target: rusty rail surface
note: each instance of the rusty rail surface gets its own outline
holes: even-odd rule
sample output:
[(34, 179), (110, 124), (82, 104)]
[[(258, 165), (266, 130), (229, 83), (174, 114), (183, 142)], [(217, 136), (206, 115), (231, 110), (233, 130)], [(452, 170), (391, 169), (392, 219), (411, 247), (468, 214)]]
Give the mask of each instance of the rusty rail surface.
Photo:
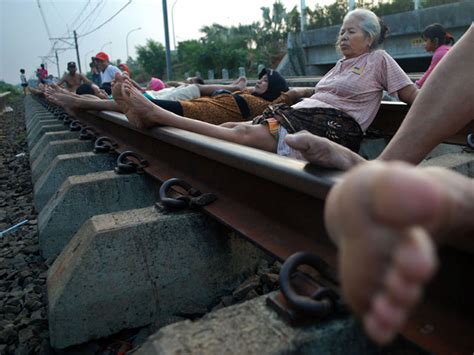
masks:
[[(82, 126), (90, 127), (102, 136), (110, 136), (117, 144), (116, 152), (134, 150), (150, 163), (144, 170), (158, 181), (162, 182), (172, 177), (181, 178), (204, 193), (210, 192), (218, 194), (217, 201), (203, 208), (202, 210), (282, 261), (295, 252), (303, 250), (316, 254), (337, 270), (336, 250), (327, 237), (323, 219), (324, 200), (330, 188), (341, 176), (340, 172), (317, 167), (270, 153), (169, 127), (160, 127), (145, 131), (137, 130), (129, 125), (124, 115), (112, 112), (83, 112), (76, 115)], [(474, 269), (474, 259), (472, 255), (456, 249), (443, 249), (441, 254), (444, 261), (442, 269), (429, 289), (424, 302), (410, 320), (402, 334), (419, 345), (435, 353), (471, 353), (474, 349), (474, 307), (470, 300), (474, 299), (474, 286), (471, 280)], [(401, 112), (401, 106), (389, 105), (395, 108), (390, 112)]]
[[(380, 131), (384, 137), (389, 138), (393, 136), (400, 126), (404, 119), (409, 109), (408, 105), (402, 102), (395, 102), (383, 101), (380, 109), (370, 128), (372, 128)], [(460, 144), (465, 145), (467, 135), (474, 132), (474, 120), (469, 123), (454, 135), (444, 140), (444, 143), (453, 144)]]

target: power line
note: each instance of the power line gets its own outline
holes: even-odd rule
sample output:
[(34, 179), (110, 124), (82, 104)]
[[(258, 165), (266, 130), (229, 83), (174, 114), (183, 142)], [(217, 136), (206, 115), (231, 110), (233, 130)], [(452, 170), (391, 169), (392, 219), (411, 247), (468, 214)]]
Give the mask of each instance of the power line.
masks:
[(77, 23), (82, 16), (84, 12), (90, 3), (91, 1), (92, 0), (88, 0), (84, 7), (82, 7), (75, 19), (74, 21), (70, 22), (71, 24), (70, 28), (74, 28), (76, 23)]
[(45, 27), (48, 35), (48, 38), (50, 38), (52, 37), (45, 17), (41, 6), (40, 4), (40, 0), (37, 0), (37, 4), (43, 21)]
[(84, 32), (88, 32), (94, 25), (99, 17), (102, 13), (107, 3), (107, 0), (103, 0), (101, 3), (101, 7), (96, 10), (95, 16), (94, 18), (90, 17), (91, 21), (87, 24), (87, 28), (85, 25), (83, 31)]
[(102, 3), (102, 0), (100, 3), (99, 1), (96, 5), (82, 21), (82, 22), (74, 28), (77, 30), (88, 20), (90, 20), (91, 16), (94, 12)]
[(84, 37), (94, 32), (102, 27), (109, 22), (114, 18), (128, 6), (133, 1), (131, 0), (130, 0), (120, 9), (111, 17), (100, 25), (94, 29), (86, 33), (81, 35), (80, 37)]

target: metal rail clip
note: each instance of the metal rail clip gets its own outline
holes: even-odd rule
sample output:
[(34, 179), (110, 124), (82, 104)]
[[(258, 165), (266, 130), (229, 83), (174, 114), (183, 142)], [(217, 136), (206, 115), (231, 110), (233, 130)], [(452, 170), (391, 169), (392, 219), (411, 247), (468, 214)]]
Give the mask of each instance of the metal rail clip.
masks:
[[(299, 252), (289, 256), (282, 266), (280, 273), (280, 287), (281, 291), (268, 297), (266, 303), (271, 307), (290, 324), (294, 326), (313, 323), (334, 314), (342, 315), (348, 312), (347, 306), (343, 303), (339, 295), (334, 289), (337, 283), (335, 275), (329, 265), (316, 255), (306, 252)], [(309, 265), (321, 274), (325, 280), (321, 279), (316, 280), (305, 273), (296, 270), (301, 265)]]
[(80, 140), (92, 140), (97, 138), (97, 133), (90, 127), (86, 126), (81, 129), (79, 137)]
[(112, 139), (106, 136), (102, 136), (98, 138), (97, 138), (94, 144), (94, 147), (93, 152), (96, 153), (107, 153), (114, 149), (118, 146)]
[(80, 131), (82, 129), (81, 122), (77, 120), (75, 120), (71, 122), (69, 126), (70, 131)]
[(466, 138), (467, 143), (468, 147), (472, 150), (474, 150), (474, 135), (473, 133), (469, 133)]
[[(135, 152), (131, 151), (125, 151), (120, 154), (117, 159), (117, 165), (115, 168), (115, 172), (118, 174), (144, 173), (143, 169), (148, 166), (148, 162)], [(130, 157), (134, 158), (138, 162), (132, 161), (134, 160), (129, 159)]]
[(73, 120), (73, 118), (71, 117), (72, 116), (66, 115), (63, 120), (64, 125), (70, 125)]
[(55, 117), (60, 118), (61, 118), (61, 117), (64, 113), (65, 112), (61, 109), (59, 108), (57, 108), (52, 111), (54, 112), (52, 112)]
[[(190, 184), (183, 180), (176, 178), (172, 178), (165, 181), (161, 186), (159, 191), (160, 203), (165, 209), (174, 210), (179, 210), (189, 208), (201, 207), (209, 204), (217, 200), (217, 195), (212, 193), (203, 194), (198, 190), (193, 188)], [(182, 188), (187, 192), (187, 196), (180, 196), (176, 198), (168, 197), (168, 193), (169, 189), (174, 186), (178, 186)]]
[(57, 116), (57, 117), (58, 120), (62, 120), (63, 121), (67, 119), (68, 115), (67, 113), (63, 112), (62, 114)]

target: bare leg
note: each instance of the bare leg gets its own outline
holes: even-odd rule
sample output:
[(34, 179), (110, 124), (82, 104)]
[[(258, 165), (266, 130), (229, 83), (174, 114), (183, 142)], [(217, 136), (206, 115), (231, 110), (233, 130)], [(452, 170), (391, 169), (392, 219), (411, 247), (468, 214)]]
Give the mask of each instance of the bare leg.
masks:
[[(362, 318), (368, 335), (378, 343), (388, 343), (402, 326), (409, 312), (420, 299), (423, 286), (432, 276), (436, 268), (436, 259), (433, 244), (446, 241), (447, 231), (451, 231), (450, 236), (454, 238), (453, 230), (463, 229), (474, 230), (474, 181), (461, 175), (442, 168), (415, 168), (403, 163), (370, 162), (360, 165), (345, 176), (344, 180), (333, 188), (327, 199), (325, 214), (326, 224), (330, 235), (339, 248), (339, 263), (344, 296), (356, 314)], [(470, 238), (464, 246), (474, 250), (474, 239)], [(450, 240), (452, 244), (461, 242)]]
[(442, 60), (427, 80), (399, 129), (389, 144), (381, 154), (380, 159), (389, 160), (399, 159), (417, 164), (438, 144), (447, 137), (456, 133), (474, 118), (474, 73), (472, 67), (472, 59), (474, 55), (474, 24), (471, 27)]
[(256, 125), (254, 126), (245, 124), (230, 128), (215, 125), (177, 115), (169, 111), (165, 110), (154, 104), (147, 99), (129, 82), (128, 78), (116, 75), (116, 82), (113, 88), (113, 94), (116, 101), (121, 107), (131, 124), (140, 129), (145, 129), (159, 125), (166, 125), (228, 141), (272, 152), (276, 152), (277, 143), (269, 132), (268, 128), (262, 125)]
[(116, 102), (112, 100), (103, 100), (95, 96), (89, 95), (86, 98), (86, 95), (79, 95), (68, 93), (68, 94), (61, 92), (57, 92), (53, 93), (47, 93), (46, 95), (47, 99), (56, 104), (64, 108), (68, 108), (72, 110), (93, 110), (102, 111), (104, 110), (121, 112), (120, 106)]
[(229, 85), (212, 85), (204, 84), (206, 85), (198, 84), (197, 85), (199, 88), (202, 97), (203, 96), (211, 96), (214, 91), (219, 90), (227, 90), (232, 92), (236, 91), (240, 91), (246, 88), (247, 81), (246, 77), (239, 77), (236, 81)]

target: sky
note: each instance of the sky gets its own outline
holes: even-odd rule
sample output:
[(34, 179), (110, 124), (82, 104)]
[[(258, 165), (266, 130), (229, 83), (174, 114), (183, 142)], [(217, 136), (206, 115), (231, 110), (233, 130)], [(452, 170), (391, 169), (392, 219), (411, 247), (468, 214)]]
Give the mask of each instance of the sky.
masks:
[[(25, 68), (27, 78), (34, 78), (34, 72), (43, 61), (51, 74), (58, 76), (58, 70), (53, 58), (46, 59), (39, 57), (51, 55), (52, 42), (49, 38), (63, 38), (57, 47), (66, 49), (58, 51), (60, 74), (64, 72), (68, 61), (77, 61), (75, 49), (70, 49), (73, 42), (72, 31), (77, 29), (80, 59), (83, 71), (93, 55), (102, 50), (108, 54), (112, 60), (120, 59), (126, 61), (126, 39), (128, 34), (129, 56), (135, 57), (135, 46), (146, 44), (146, 39), (153, 39), (164, 44), (163, 0), (0, 0), (0, 79), (12, 84), (19, 84), (19, 68)], [(199, 31), (201, 27), (215, 23), (227, 26), (251, 23), (262, 19), (261, 6), (272, 7), (274, 0), (167, 0), (171, 49), (174, 42), (199, 38), (203, 35)], [(305, 0), (306, 6), (312, 8), (317, 4), (321, 6), (334, 2), (334, 0)], [(289, 11), (295, 6), (300, 7), (301, 0), (280, 0)], [(129, 2), (131, 3), (99, 29), (87, 35), (86, 34), (105, 22)], [(173, 38), (173, 19), (175, 32)], [(44, 22), (40, 9), (44, 15)]]

